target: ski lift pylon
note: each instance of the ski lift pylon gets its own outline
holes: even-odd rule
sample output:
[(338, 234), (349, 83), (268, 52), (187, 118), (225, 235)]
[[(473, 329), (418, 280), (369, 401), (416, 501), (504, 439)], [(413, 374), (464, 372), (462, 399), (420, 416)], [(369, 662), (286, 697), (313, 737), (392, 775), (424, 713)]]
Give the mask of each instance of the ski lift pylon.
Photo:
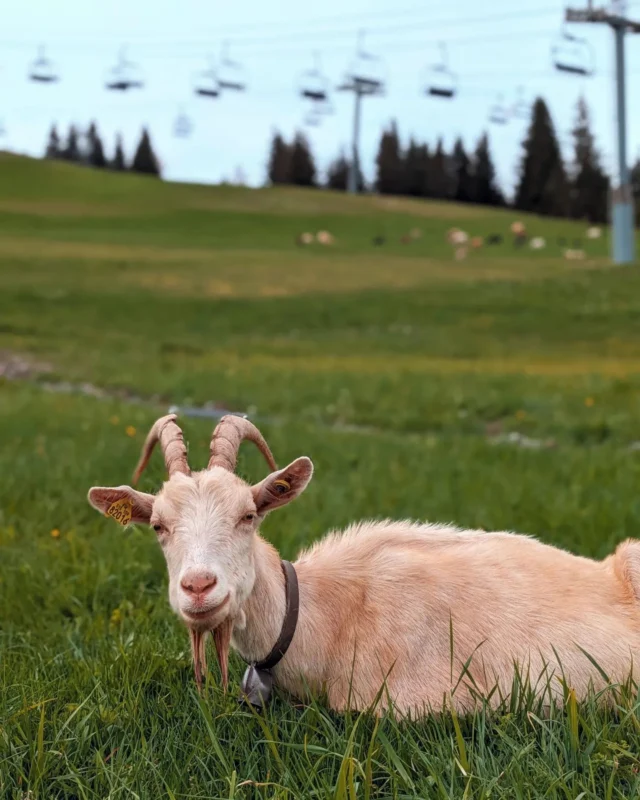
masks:
[(196, 77), (194, 89), (195, 94), (202, 97), (213, 98), (220, 97), (221, 89), (216, 68), (213, 59), (210, 59), (210, 66), (206, 69), (200, 72)]
[(590, 43), (585, 39), (563, 29), (558, 40), (552, 47), (552, 58), (554, 66), (559, 71), (579, 76), (589, 77), (593, 75), (595, 70), (595, 58), (594, 51)]
[(457, 77), (451, 70), (448, 65), (448, 58), (446, 45), (442, 41), (439, 45), (440, 58), (438, 63), (434, 64), (427, 68), (427, 73), (425, 77), (424, 90), (426, 95), (447, 99), (451, 99), (455, 96), (457, 89)]
[(55, 66), (51, 60), (46, 55), (45, 48), (42, 44), (38, 49), (38, 53), (36, 58), (31, 64), (29, 70), (29, 80), (41, 83), (53, 83), (58, 81), (59, 79)]
[(108, 71), (105, 83), (106, 89), (113, 91), (126, 91), (130, 89), (143, 88), (144, 84), (140, 67), (126, 57), (126, 47), (121, 47), (116, 64)]
[(245, 91), (247, 87), (245, 71), (240, 63), (230, 58), (228, 54), (229, 49), (227, 41), (223, 42), (218, 79), (219, 88), (223, 90), (240, 91)]

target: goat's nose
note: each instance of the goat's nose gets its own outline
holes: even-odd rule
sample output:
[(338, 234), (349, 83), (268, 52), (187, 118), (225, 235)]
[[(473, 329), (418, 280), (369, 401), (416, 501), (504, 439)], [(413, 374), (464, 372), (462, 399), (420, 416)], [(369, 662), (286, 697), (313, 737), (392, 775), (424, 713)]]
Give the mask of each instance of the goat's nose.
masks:
[(194, 595), (204, 595), (211, 591), (215, 586), (217, 582), (216, 576), (209, 572), (201, 572), (197, 573), (188, 573), (181, 579), (181, 587), (187, 594)]

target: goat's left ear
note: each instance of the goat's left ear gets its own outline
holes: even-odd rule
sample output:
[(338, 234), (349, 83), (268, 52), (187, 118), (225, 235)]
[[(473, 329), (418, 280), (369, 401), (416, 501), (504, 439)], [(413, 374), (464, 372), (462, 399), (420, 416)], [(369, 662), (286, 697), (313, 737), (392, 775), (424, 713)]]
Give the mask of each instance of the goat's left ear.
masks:
[(252, 491), (258, 514), (262, 517), (276, 508), (287, 504), (304, 491), (313, 474), (313, 465), (310, 459), (306, 457), (300, 457), (285, 468), (275, 472), (253, 487)]

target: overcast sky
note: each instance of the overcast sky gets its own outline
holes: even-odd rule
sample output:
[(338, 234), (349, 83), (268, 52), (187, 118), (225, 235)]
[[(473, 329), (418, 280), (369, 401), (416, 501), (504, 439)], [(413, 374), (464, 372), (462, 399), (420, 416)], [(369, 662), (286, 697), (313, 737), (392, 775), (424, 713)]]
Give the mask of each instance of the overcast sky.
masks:
[[(483, 130), (488, 128), (502, 184), (512, 187), (526, 121), (514, 120), (504, 127), (488, 124), (489, 108), (497, 102), (512, 105), (521, 86), (527, 101), (541, 93), (548, 101), (567, 154), (576, 98), (583, 91), (592, 109), (597, 137), (608, 169), (614, 168), (613, 33), (599, 26), (572, 26), (571, 31), (589, 40), (580, 50), (595, 55), (596, 76), (589, 79), (558, 74), (551, 66), (551, 49), (561, 31), (564, 4), (556, 0), (452, 0), (448, 3), (425, 0), (331, 0), (305, 5), (295, 0), (264, 3), (257, 0), (162, 0), (114, 0), (101, 4), (77, 0), (26, 0), (5, 5), (0, 36), (0, 115), (7, 133), (0, 146), (40, 156), (52, 121), (65, 131), (71, 121), (84, 126), (95, 118), (110, 153), (116, 131), (122, 131), (129, 154), (143, 124), (148, 126), (168, 179), (210, 182), (231, 178), (241, 166), (251, 184), (263, 183), (269, 137), (275, 127), (288, 136), (304, 123), (305, 107), (296, 90), (302, 73), (312, 65), (314, 51), (320, 52), (323, 71), (335, 87), (355, 54), (357, 31), (365, 28), (365, 49), (379, 56), (388, 81), (386, 97), (364, 100), (361, 146), (363, 168), (371, 178), (376, 146), (383, 125), (396, 118), (403, 141), (412, 136), (432, 143), (442, 134), (448, 147), (459, 134), (470, 148)], [(335, 93), (334, 111), (319, 127), (306, 129), (321, 169), (350, 141), (354, 101), (350, 95)], [(218, 56), (226, 39), (231, 57), (244, 65), (249, 90), (210, 100), (194, 96), (196, 75)], [(445, 43), (449, 66), (458, 76), (458, 95), (452, 102), (428, 98), (424, 93), (425, 67), (439, 60), (438, 42)], [(122, 45), (144, 74), (145, 89), (124, 94), (104, 90), (105, 78)], [(44, 45), (60, 76), (59, 83), (43, 85), (28, 82), (26, 73), (40, 43)], [(629, 99), (640, 95), (640, 36), (627, 37)], [(629, 103), (629, 158), (640, 150), (640, 104)], [(193, 123), (192, 136), (181, 140), (173, 135), (174, 120), (183, 111)], [(629, 3), (629, 14), (640, 19), (640, 0)]]

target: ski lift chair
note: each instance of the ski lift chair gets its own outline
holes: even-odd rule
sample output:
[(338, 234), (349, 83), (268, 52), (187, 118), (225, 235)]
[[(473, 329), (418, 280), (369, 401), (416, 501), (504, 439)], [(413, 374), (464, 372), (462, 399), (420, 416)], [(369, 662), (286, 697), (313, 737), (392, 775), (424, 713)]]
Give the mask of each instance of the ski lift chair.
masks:
[(108, 90), (124, 92), (130, 89), (142, 88), (144, 84), (140, 67), (127, 59), (124, 47), (120, 52), (116, 65), (109, 70), (105, 82), (105, 86)]
[(506, 125), (509, 121), (509, 112), (504, 104), (502, 95), (498, 95), (496, 102), (491, 107), (489, 111), (489, 120), (492, 124), (501, 125)]
[(53, 83), (58, 81), (59, 79), (54, 63), (46, 56), (44, 46), (40, 46), (37, 57), (31, 64), (29, 70), (29, 80), (41, 83)]
[(193, 129), (193, 124), (189, 116), (181, 109), (175, 119), (173, 129), (174, 136), (178, 138), (187, 138), (190, 136)]
[(386, 81), (386, 68), (382, 58), (366, 51), (363, 46), (364, 33), (360, 32), (356, 55), (350, 66), (347, 76), (347, 83), (350, 83), (363, 94), (378, 95), (383, 94)]
[(560, 71), (574, 75), (589, 77), (594, 74), (595, 66), (595, 56), (592, 46), (587, 40), (563, 30), (557, 43), (552, 47), (552, 58), (555, 68)]
[(231, 59), (228, 54), (228, 45), (225, 41), (223, 45), (219, 71), (218, 76), (218, 82), (219, 88), (223, 90), (240, 91), (245, 91), (247, 87), (247, 83), (245, 71), (240, 63)]
[(217, 73), (215, 66), (212, 62), (209, 68), (199, 73), (196, 78), (194, 89), (196, 95), (212, 99), (219, 97), (221, 89)]
[(447, 52), (445, 44), (441, 42), (439, 46), (440, 52), (440, 61), (428, 68), (425, 81), (425, 93), (430, 96), (446, 99), (451, 99), (455, 96), (457, 88), (457, 79), (455, 75), (448, 66)]

